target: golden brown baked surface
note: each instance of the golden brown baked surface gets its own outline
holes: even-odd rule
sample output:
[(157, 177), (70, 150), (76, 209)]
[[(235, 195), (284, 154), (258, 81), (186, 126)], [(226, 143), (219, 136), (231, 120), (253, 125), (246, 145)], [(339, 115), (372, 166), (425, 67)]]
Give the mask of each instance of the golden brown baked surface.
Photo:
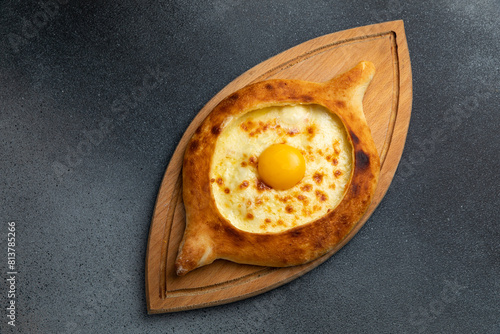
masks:
[[(362, 100), (367, 87), (375, 72), (373, 64), (369, 62), (361, 62), (357, 66), (325, 83), (316, 83), (297, 80), (274, 79), (256, 83), (245, 87), (230, 95), (218, 104), (196, 131), (187, 146), (183, 164), (183, 196), (186, 213), (186, 228), (176, 261), (177, 275), (183, 275), (194, 269), (212, 262), (216, 259), (224, 259), (240, 263), (280, 267), (297, 265), (312, 261), (335, 247), (352, 229), (363, 215), (370, 203), (376, 188), (380, 166), (379, 158), (363, 113)], [(319, 105), (336, 115), (343, 125), (352, 148), (352, 171), (345, 187), (342, 200), (324, 215), (309, 222), (277, 232), (262, 232), (256, 233), (238, 229), (219, 212), (211, 186), (211, 166), (218, 139), (230, 122), (250, 112), (264, 108), (295, 105)]]

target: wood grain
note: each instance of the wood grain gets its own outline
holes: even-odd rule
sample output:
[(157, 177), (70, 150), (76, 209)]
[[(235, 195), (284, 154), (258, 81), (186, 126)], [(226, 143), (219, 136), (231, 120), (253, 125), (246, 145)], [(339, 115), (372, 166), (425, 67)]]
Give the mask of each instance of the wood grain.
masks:
[[(368, 219), (382, 199), (388, 189), (398, 165), (403, 149), (410, 119), (412, 98), (412, 84), (409, 54), (402, 21), (392, 21), (343, 31), (316, 38), (299, 45), (273, 57), (252, 68), (234, 80), (209, 101), (194, 119), (180, 141), (168, 166), (159, 191), (151, 224), (146, 259), (146, 293), (148, 313), (171, 312), (217, 305), (231, 302), (259, 294), (289, 282), (318, 266), (341, 248), (355, 235)], [(222, 260), (196, 270), (183, 277), (175, 276), (174, 263), (185, 226), (184, 208), (182, 203), (181, 178), (182, 159), (188, 140), (210, 111), (226, 96), (250, 83), (273, 78), (299, 79), (317, 82), (323, 82), (349, 69), (362, 60), (374, 62), (377, 72), (365, 95), (364, 102), (364, 111), (381, 159), (381, 172), (376, 194), (370, 207), (362, 219), (338, 247), (322, 257), (308, 264), (286, 268), (276, 268), (242, 265)]]

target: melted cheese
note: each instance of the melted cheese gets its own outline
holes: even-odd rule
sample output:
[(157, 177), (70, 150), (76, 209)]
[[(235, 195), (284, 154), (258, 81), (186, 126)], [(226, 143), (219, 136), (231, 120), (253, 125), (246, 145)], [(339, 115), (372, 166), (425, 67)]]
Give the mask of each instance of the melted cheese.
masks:
[[(211, 189), (219, 212), (234, 226), (242, 230), (254, 233), (280, 232), (318, 219), (337, 206), (342, 199), (352, 171), (352, 147), (343, 124), (338, 117), (320, 105), (289, 105), (291, 106), (270, 107), (249, 112), (225, 125), (217, 141), (210, 171)], [(286, 190), (276, 190), (269, 187), (260, 180), (257, 170), (258, 157), (269, 145), (285, 143), (300, 150), (306, 161), (305, 177), (295, 186)]]

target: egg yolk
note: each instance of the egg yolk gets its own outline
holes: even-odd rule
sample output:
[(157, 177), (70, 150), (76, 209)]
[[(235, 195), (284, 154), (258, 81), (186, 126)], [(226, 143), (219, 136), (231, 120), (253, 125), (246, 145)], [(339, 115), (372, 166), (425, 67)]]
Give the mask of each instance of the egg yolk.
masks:
[(262, 152), (258, 160), (258, 173), (263, 182), (275, 189), (280, 190), (285, 190), (291, 188), (301, 181), (305, 173), (305, 159), (299, 150), (286, 144), (275, 144), (270, 146)]

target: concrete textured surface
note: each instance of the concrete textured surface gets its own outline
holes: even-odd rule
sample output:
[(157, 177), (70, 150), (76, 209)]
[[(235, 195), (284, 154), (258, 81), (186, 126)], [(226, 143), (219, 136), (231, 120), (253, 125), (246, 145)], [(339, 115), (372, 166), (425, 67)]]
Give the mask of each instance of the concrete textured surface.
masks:
[[(151, 2), (42, 0), (26, 2), (6, 1), (0, 2), (0, 280), (0, 333), (487, 333), (500, 334), (500, 135), (500, 57), (500, 4), (499, 0), (467, 1), (248, 1), (236, 0)], [(144, 262), (148, 232), (156, 195), (166, 167), (183, 132), (202, 106), (216, 93), (242, 72), (278, 53), (307, 40), (337, 31), (394, 19), (404, 19), (412, 64), (414, 93), (412, 118), (402, 162), (390, 189), (373, 216), (351, 242), (321, 266), (289, 284), (253, 298), (213, 308), (150, 316), (145, 313)], [(9, 326), (8, 235), (8, 222), (16, 222), (16, 327)]]

